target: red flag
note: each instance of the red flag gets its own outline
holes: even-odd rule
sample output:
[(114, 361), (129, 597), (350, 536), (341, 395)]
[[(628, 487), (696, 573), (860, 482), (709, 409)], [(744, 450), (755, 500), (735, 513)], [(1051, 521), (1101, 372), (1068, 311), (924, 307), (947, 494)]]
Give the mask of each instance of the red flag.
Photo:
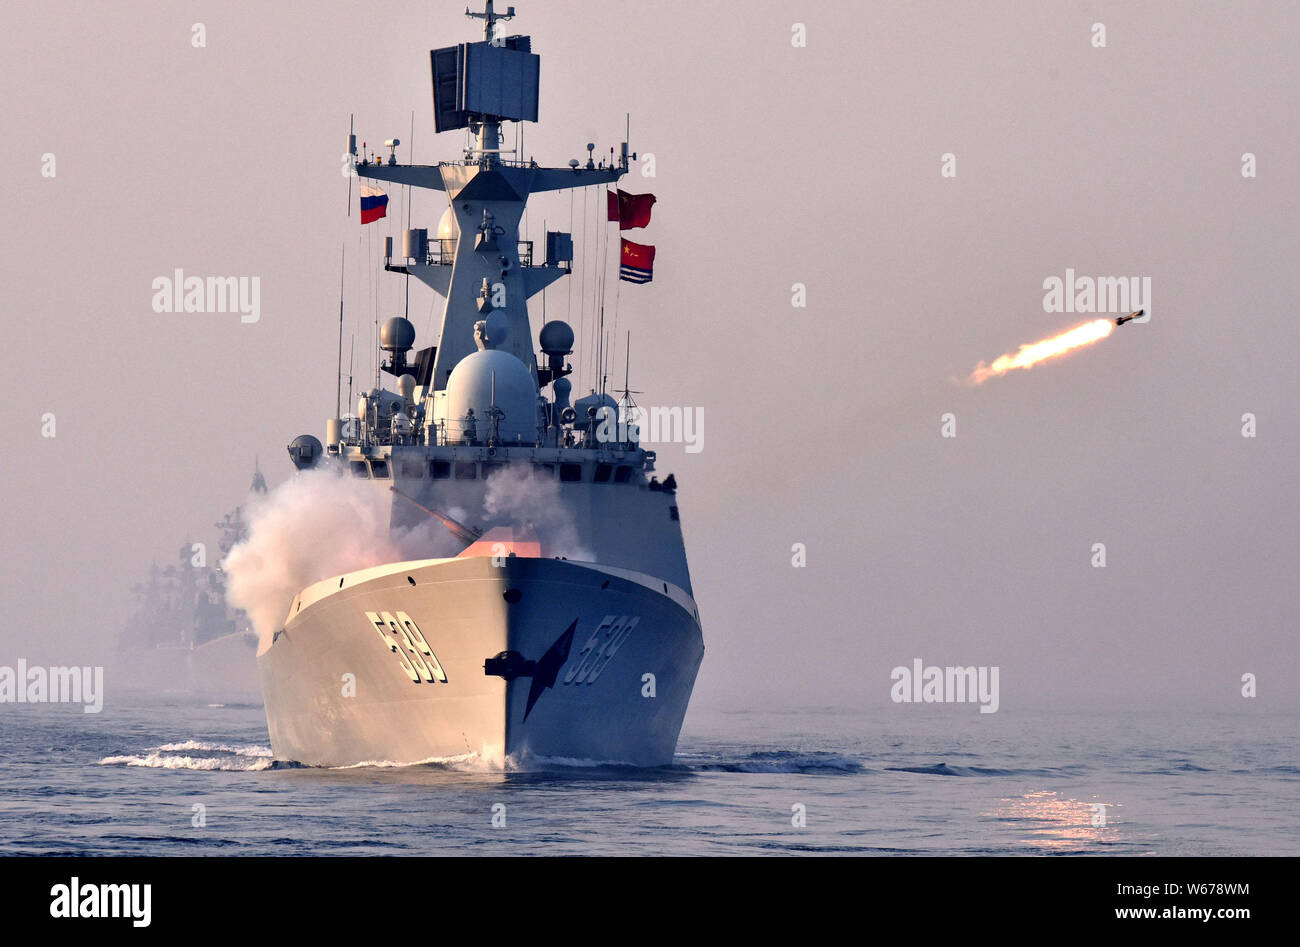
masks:
[(656, 198), (653, 194), (635, 195), (620, 190), (616, 194), (608, 191), (608, 221), (619, 221), (621, 230), (645, 227), (650, 221), (652, 207), (656, 202)]
[(651, 281), (656, 247), (649, 245), (642, 245), (621, 237), (620, 280), (638, 283), (646, 283)]

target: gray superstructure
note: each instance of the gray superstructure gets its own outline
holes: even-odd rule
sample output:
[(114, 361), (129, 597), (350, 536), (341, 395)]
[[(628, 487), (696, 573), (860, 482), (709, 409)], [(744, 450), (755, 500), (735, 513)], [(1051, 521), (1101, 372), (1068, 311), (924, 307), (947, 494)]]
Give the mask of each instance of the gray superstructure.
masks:
[[(501, 122), (536, 119), (539, 63), (527, 37), (503, 35), (503, 19), (487, 0), (483, 40), (431, 52), (437, 130), (469, 129), (474, 138), (461, 159), (420, 167), (361, 157), (356, 169), (361, 178), (445, 192), (449, 206), (430, 241), (424, 228), (406, 231), (399, 256), (386, 253), (385, 270), (421, 280), (446, 299), (437, 344), (417, 349), (414, 326), (402, 316), (385, 322), (379, 339), (391, 385), (361, 393), (354, 416), (329, 419), (324, 442), (304, 434), (288, 448), (298, 469), (327, 466), (384, 495), (394, 534), (430, 525), (452, 550), (321, 579), (295, 597), (283, 627), (263, 646), (258, 660), (273, 749), (277, 757), (326, 766), (381, 761), (406, 763), (472, 754), (495, 760), (547, 757), (662, 765), (670, 762), (704, 648), (682, 540), (675, 479), (654, 477), (655, 454), (640, 447), (613, 399), (601, 390), (570, 404), (573, 330), (560, 320), (542, 325), (535, 348), (526, 300), (571, 272), (572, 235), (548, 232), (544, 257), (519, 239), (519, 223), (530, 194), (611, 184), (629, 170), (627, 142), (616, 157), (553, 169), (501, 152)], [(528, 496), (530, 503), (507, 509), (497, 500), (499, 492)]]

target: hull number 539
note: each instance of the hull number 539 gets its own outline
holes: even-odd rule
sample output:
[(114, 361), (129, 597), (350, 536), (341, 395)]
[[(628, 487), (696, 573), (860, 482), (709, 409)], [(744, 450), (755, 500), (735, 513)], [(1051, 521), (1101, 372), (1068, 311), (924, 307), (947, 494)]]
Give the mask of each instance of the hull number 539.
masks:
[(365, 615), (389, 650), (398, 655), (400, 665), (413, 683), (448, 683), (446, 673), (417, 625), (406, 612), (400, 611), (395, 613), (366, 611)]

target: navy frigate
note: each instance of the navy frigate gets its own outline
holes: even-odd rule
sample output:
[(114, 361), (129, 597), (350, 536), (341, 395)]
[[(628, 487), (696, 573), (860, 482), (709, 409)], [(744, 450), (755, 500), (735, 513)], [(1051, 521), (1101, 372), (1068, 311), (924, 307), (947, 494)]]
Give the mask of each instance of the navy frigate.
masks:
[[(255, 656), (257, 639), (247, 615), (227, 604), (227, 577), (220, 565), (233, 547), (247, 538), (246, 510), (242, 504), (226, 514), (215, 526), (220, 532), (216, 562), (195, 556), (201, 545), (187, 542), (180, 547), (174, 564), (160, 569), (155, 562), (146, 581), (133, 586), (133, 603), (125, 626), (119, 636), (116, 675), (128, 688), (187, 694), (217, 700), (255, 700), (261, 695)], [(251, 501), (267, 493), (267, 483), (256, 465), (248, 496)]]
[[(601, 388), (571, 402), (575, 331), (562, 320), (546, 321), (534, 338), (527, 301), (573, 271), (573, 235), (547, 231), (545, 258), (518, 236), (529, 195), (595, 187), (602, 193), (629, 171), (629, 143), (604, 158), (547, 167), (503, 147), (502, 123), (537, 121), (539, 62), (528, 36), (504, 35), (513, 7), (500, 14), (488, 0), (484, 12), (465, 12), (483, 21), (484, 39), (431, 50), (435, 130), (463, 132), (465, 147), (456, 159), (422, 166), (356, 153), (355, 135), (348, 140), (358, 175), (370, 182), (443, 192), (448, 203), (431, 241), (427, 229), (404, 229), (399, 256), (386, 247), (384, 270), (423, 282), (445, 300), (438, 338), (417, 349), (415, 326), (404, 317), (389, 318), (378, 334), (386, 382), (360, 394), (354, 416), (338, 411), (326, 423), (324, 441), (302, 434), (288, 448), (302, 477), (323, 466), (382, 496), (394, 534), (432, 526), (454, 549), (323, 578), (296, 594), (281, 628), (261, 645), (258, 661), (272, 747), (276, 757), (324, 767), (382, 761), (402, 764), (477, 756), (494, 761), (567, 759), (658, 766), (671, 762), (704, 649), (682, 536), (675, 477), (655, 477), (655, 453), (642, 447), (629, 417), (630, 395), (617, 402)], [(492, 500), (500, 486), (532, 495), (546, 507), (522, 517)]]

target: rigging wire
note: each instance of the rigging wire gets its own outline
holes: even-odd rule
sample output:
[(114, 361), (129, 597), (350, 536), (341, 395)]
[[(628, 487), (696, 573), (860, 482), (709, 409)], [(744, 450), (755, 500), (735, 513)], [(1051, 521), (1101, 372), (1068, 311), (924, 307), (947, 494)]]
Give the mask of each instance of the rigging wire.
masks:
[[(367, 284), (367, 307), (376, 312), (375, 304), (377, 289), (373, 275), (373, 268), (370, 264), (373, 259), (373, 242), (371, 238), (371, 229), (365, 228), (366, 253), (365, 258), (366, 262)], [(371, 348), (372, 354), (375, 348), (372, 344)]]
[[(585, 309), (588, 268), (588, 258), (589, 248), (587, 238), (588, 195), (585, 188), (583, 192), (582, 227), (582, 280), (580, 288), (580, 312), (583, 326), (585, 326)], [(589, 350), (583, 355), (589, 359), (591, 355)]]
[[(573, 264), (571, 260), (570, 272), (566, 278), (566, 320), (571, 326), (572, 320), (572, 288), (574, 276), (572, 270)], [(574, 193), (570, 189), (569, 228), (570, 235), (574, 232), (573, 221), (574, 199)], [(578, 367), (581, 368), (581, 360), (578, 358)], [(581, 339), (583, 335), (579, 334), (576, 338)], [(580, 334), (583, 329), (580, 323)]]
[[(608, 266), (609, 245), (612, 239), (609, 232), (608, 219), (608, 214), (606, 214), (606, 221), (603, 229), (605, 233), (604, 255), (602, 261), (602, 279), (601, 297), (602, 328), (605, 299), (607, 295), (607, 286), (609, 277)], [(604, 380), (608, 358), (608, 354), (602, 341), (601, 392), (604, 393)], [(604, 194), (608, 195), (607, 187)]]
[[(408, 183), (405, 187), (407, 199), (406, 206), (406, 228), (410, 229), (411, 223), (412, 196), (414, 188)], [(414, 163), (413, 141), (415, 112), (413, 108), (411, 112), (410, 133), (408, 140), (408, 161), (412, 166)], [(410, 295), (410, 272), (408, 267), (405, 276), (405, 302), (404, 317), (409, 319)]]

